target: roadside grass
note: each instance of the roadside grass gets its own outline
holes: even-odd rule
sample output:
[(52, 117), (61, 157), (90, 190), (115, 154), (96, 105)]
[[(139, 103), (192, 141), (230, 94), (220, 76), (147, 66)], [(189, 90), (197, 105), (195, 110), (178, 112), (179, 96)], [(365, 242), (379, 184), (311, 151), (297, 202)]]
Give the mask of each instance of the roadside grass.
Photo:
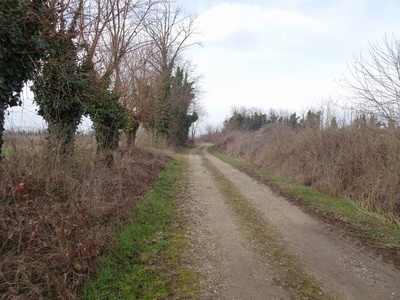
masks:
[(269, 185), (273, 189), (282, 195), (287, 197), (303, 208), (307, 211), (315, 214), (322, 218), (331, 222), (338, 223), (343, 226), (367, 245), (386, 258), (394, 262), (397, 267), (400, 267), (400, 228), (398, 220), (394, 220), (388, 215), (379, 214), (370, 210), (362, 208), (352, 201), (339, 197), (330, 196), (317, 191), (314, 189), (284, 178), (276, 176), (264, 170), (228, 156), (221, 153), (214, 147), (210, 147), (209, 152), (224, 161)]
[(101, 257), (95, 278), (84, 287), (84, 299), (164, 299), (168, 298), (181, 299), (194, 299), (198, 288), (195, 280), (196, 274), (182, 263), (183, 258), (182, 253), (186, 246), (184, 231), (176, 205), (179, 194), (187, 165), (183, 158), (177, 157), (169, 162), (152, 189), (148, 194), (145, 201), (139, 204), (133, 213), (129, 223), (117, 233), (117, 248), (115, 252), (106, 254)]
[(317, 278), (303, 271), (292, 255), (287, 252), (283, 246), (278, 243), (278, 234), (263, 216), (246, 198), (231, 181), (226, 178), (207, 158), (202, 155), (203, 164), (208, 168), (217, 183), (219, 189), (233, 209), (238, 217), (240, 225), (256, 251), (267, 261), (267, 264), (272, 265), (276, 270), (280, 270), (276, 274), (276, 281), (295, 299), (310, 299), (321, 300), (336, 299), (335, 295), (326, 294)]

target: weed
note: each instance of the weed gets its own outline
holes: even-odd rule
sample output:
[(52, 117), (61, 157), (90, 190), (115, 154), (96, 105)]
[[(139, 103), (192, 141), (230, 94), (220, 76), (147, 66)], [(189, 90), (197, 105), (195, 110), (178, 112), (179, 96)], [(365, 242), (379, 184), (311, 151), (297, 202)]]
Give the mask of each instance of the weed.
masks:
[[(315, 277), (306, 273), (297, 265), (296, 261), (285, 249), (278, 241), (278, 234), (257, 209), (253, 207), (242, 193), (237, 188), (234, 184), (230, 181), (213, 165), (203, 156), (203, 162), (212, 174), (216, 181), (219, 189), (229, 203), (233, 208), (239, 219), (240, 224), (244, 231), (251, 241), (254, 248), (257, 251), (275, 268), (279, 270), (277, 274), (277, 282), (285, 288), (294, 299), (334, 299), (329, 295), (325, 294), (320, 284)], [(265, 258), (265, 253), (268, 253), (269, 257)]]
[(262, 169), (225, 155), (217, 151), (215, 148), (211, 147), (210, 152), (231, 165), (268, 184), (270, 187), (307, 211), (313, 213), (327, 221), (335, 223), (342, 226), (350, 233), (360, 239), (367, 245), (383, 256), (392, 261), (399, 267), (400, 265), (400, 257), (398, 249), (400, 249), (400, 229), (398, 223), (393, 222), (389, 215), (379, 214), (373, 211), (363, 208), (352, 201), (344, 198), (331, 196), (320, 192), (310, 187), (305, 186), (284, 178), (272, 174)]
[(400, 130), (396, 128), (381, 128), (377, 125), (368, 121), (362, 122), (360, 120), (350, 125), (340, 128), (293, 128), (289, 125), (284, 123), (276, 123), (268, 125), (255, 132), (238, 131), (221, 133), (216, 144), (218, 149), (224, 153), (283, 177), (290, 179), (304, 185), (312, 187), (326, 194), (344, 197), (353, 201), (365, 208), (382, 213), (390, 214), (394, 220), (399, 220), (400, 210), (400, 201), (398, 197), (400, 190), (400, 176), (398, 171), (400, 167)]
[(135, 210), (128, 225), (119, 231), (117, 239), (117, 248), (114, 252), (105, 254), (101, 259), (101, 263), (96, 278), (85, 287), (85, 299), (143, 299), (172, 298), (189, 299), (195, 294), (196, 285), (191, 284), (195, 273), (181, 265), (181, 253), (185, 246), (185, 239), (178, 224), (180, 217), (176, 215), (175, 205), (178, 195), (177, 185), (181, 182), (186, 164), (180, 160), (171, 160), (161, 174), (154, 187), (145, 200)]
[[(117, 243), (115, 239), (115, 229), (126, 222), (135, 205), (145, 194), (153, 184), (168, 158), (145, 151), (137, 149), (126, 155), (116, 156), (112, 168), (100, 163), (93, 147), (77, 147), (75, 153), (66, 159), (48, 156), (44, 151), (33, 152), (29, 151), (19, 151), (18, 148), (25, 146), (16, 144), (11, 154), (1, 161), (2, 176), (0, 186), (0, 256), (0, 293), (4, 299), (20, 297), (30, 299), (72, 299), (77, 297), (76, 293), (81, 285), (94, 274), (100, 253), (113, 252)], [(35, 139), (34, 146), (41, 145)]]

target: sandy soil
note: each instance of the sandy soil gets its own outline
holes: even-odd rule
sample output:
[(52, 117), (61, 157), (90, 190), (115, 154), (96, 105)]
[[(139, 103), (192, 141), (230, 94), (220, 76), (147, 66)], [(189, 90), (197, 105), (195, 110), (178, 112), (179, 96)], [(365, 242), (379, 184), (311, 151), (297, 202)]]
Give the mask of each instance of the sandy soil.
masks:
[(290, 299), (289, 295), (274, 279), (279, 271), (270, 266), (251, 249), (249, 240), (241, 231), (234, 213), (219, 191), (210, 173), (202, 163), (201, 153), (229, 179), (263, 215), (279, 234), (279, 240), (296, 259), (304, 271), (316, 276), (327, 293), (339, 295), (339, 299), (400, 299), (400, 272), (391, 265), (385, 263), (351, 240), (346, 238), (339, 230), (330, 225), (324, 224), (305, 213), (282, 197), (275, 195), (268, 187), (257, 182), (248, 176), (211, 155), (203, 147), (194, 150), (188, 157), (190, 165), (189, 172), (189, 194), (187, 208), (191, 225), (188, 231), (190, 245), (188, 254), (194, 262), (194, 266), (201, 274), (199, 299)]

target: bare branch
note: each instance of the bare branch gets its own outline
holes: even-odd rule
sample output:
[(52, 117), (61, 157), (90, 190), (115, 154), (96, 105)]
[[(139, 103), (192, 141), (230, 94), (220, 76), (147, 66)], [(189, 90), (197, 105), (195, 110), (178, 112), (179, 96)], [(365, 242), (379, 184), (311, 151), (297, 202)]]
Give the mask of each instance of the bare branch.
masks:
[(391, 40), (385, 37), (382, 44), (369, 45), (368, 60), (362, 56), (356, 57), (354, 63), (348, 67), (349, 71), (349, 76), (344, 79), (343, 86), (349, 93), (349, 97), (352, 104), (355, 105), (360, 114), (372, 114), (389, 122), (400, 122), (400, 52), (399, 41), (393, 37)]

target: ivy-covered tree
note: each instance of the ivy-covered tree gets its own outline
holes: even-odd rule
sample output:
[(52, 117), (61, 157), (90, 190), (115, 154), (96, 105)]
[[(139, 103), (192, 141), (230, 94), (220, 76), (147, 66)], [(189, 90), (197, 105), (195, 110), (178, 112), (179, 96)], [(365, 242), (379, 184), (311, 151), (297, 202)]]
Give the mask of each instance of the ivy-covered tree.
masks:
[(121, 130), (126, 127), (128, 116), (126, 108), (120, 102), (120, 93), (108, 90), (111, 83), (109, 72), (100, 77), (95, 70), (93, 62), (86, 57), (78, 71), (79, 87), (79, 96), (80, 113), (90, 117), (93, 123), (97, 145), (98, 152), (103, 152), (109, 150), (114, 150), (118, 148), (119, 141)]
[(0, 3), (0, 102), (0, 153), (3, 142), (3, 138), (5, 110), (10, 107), (16, 106), (21, 104), (21, 99), (20, 95), (23, 87), (28, 81), (33, 79), (35, 72), (37, 68), (44, 42), (42, 38), (43, 32), (43, 22), (46, 18), (45, 15), (47, 11), (46, 1), (42, 0), (33, 0), (29, 1), (17, 0), (1, 0)]
[(121, 131), (125, 126), (127, 122), (127, 112), (125, 108), (119, 101), (120, 95), (112, 92), (108, 92), (103, 94), (90, 112), (90, 116), (93, 122), (93, 126), (97, 143), (98, 151), (116, 150), (118, 147)]
[(74, 43), (76, 20), (79, 14), (79, 8), (73, 14), (71, 22), (66, 29), (64, 11), (55, 12), (53, 26), (46, 37), (47, 41), (47, 46), (42, 57), (42, 68), (35, 78), (32, 90), (34, 93), (34, 100), (39, 106), (38, 114), (42, 116), (48, 124), (49, 140), (49, 149), (55, 150), (62, 155), (72, 152), (75, 133), (84, 112), (84, 106), (82, 102), (82, 98), (90, 84), (84, 75), (86, 70), (78, 64), (77, 49)]
[(128, 113), (125, 107), (119, 102), (120, 96), (118, 93), (106, 90), (108, 85), (103, 83), (104, 85), (95, 93), (96, 97), (92, 99), (92, 103), (90, 103), (87, 112), (93, 122), (93, 128), (95, 131), (95, 135), (97, 143), (97, 148), (100, 153), (108, 150), (116, 150), (118, 147), (121, 131), (121, 130), (125, 128), (128, 120)]
[(155, 100), (155, 110), (154, 125), (155, 131), (157, 136), (164, 138), (168, 140), (170, 135), (170, 131), (171, 105), (170, 101), (171, 91), (171, 71), (164, 71), (161, 80), (160, 84), (158, 86), (156, 95)]
[(123, 130), (127, 137), (127, 143), (128, 147), (133, 147), (136, 139), (137, 132), (140, 126), (139, 122), (138, 122), (137, 118), (133, 112), (131, 112), (127, 114), (126, 124), (125, 125), (124, 130)]
[(188, 137), (189, 129), (192, 123), (198, 119), (196, 112), (189, 113), (189, 110), (194, 100), (195, 95), (193, 86), (194, 82), (188, 82), (188, 75), (183, 69), (178, 67), (172, 80), (171, 84), (170, 107), (169, 137), (168, 142), (172, 145), (183, 146), (186, 142)]
[(195, 18), (189, 15), (183, 14), (179, 7), (174, 7), (171, 1), (161, 1), (156, 6), (157, 10), (155, 15), (144, 22), (144, 28), (152, 43), (152, 50), (153, 54), (149, 60), (149, 63), (155, 71), (157, 78), (155, 104), (155, 115), (154, 120), (155, 124), (154, 129), (157, 135), (165, 138), (171, 142), (170, 135), (172, 106), (171, 99), (171, 90), (173, 71), (177, 64), (178, 56), (185, 50), (199, 43), (189, 39), (197, 34), (196, 29)]
[(135, 76), (133, 70), (137, 70), (136, 55), (146, 42), (142, 40), (143, 36), (143, 23), (153, 12), (153, 6), (160, 1), (154, 0), (137, 0), (115, 1), (95, 0), (91, 1), (83, 1), (84, 17), (79, 19), (79, 26), (81, 30), (77, 38), (82, 49), (80, 53), (85, 57), (92, 88), (91, 93), (85, 96), (85, 114), (92, 118), (99, 152), (106, 152), (117, 148), (122, 128), (128, 133), (132, 141), (138, 125), (129, 117), (128, 112), (133, 113), (135, 109), (135, 92), (131, 91), (136, 87), (132, 82)]

